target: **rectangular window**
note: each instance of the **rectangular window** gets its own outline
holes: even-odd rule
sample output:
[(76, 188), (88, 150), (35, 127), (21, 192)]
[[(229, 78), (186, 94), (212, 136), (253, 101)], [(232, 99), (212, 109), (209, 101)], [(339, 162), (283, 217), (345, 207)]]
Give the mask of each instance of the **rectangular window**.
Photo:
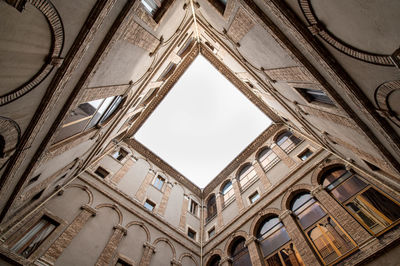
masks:
[(41, 174), (40, 174), (38, 175), (37, 175), (29, 180), (28, 183), (29, 184), (31, 184), (37, 181), (39, 178)]
[(193, 215), (197, 215), (197, 211), (198, 205), (195, 201), (191, 200), (189, 208), (190, 213), (195, 214)]
[(215, 234), (215, 227), (211, 228), (208, 232), (208, 237), (209, 239), (213, 237)]
[(11, 248), (11, 252), (12, 251), (26, 258), (27, 258), (37, 250), (38, 248), (55, 229), (59, 224), (48, 217), (44, 216), (26, 232), (23, 235)]
[(322, 103), (325, 104), (334, 105), (334, 104), (330, 98), (321, 90), (312, 89), (306, 88), (296, 88), (296, 89), (306, 100), (307, 101), (311, 103), (316, 102)]
[(142, 3), (145, 8), (146, 11), (152, 16), (156, 15), (155, 14), (161, 6), (161, 4), (163, 0), (141, 0)]
[(149, 200), (146, 200), (144, 204), (144, 207), (150, 211), (153, 211), (156, 205), (156, 204)]
[(168, 79), (169, 77), (173, 72), (177, 66), (175, 63), (169, 63), (169, 64), (164, 71), (160, 76), (158, 80), (159, 81), (164, 81)]
[(224, 14), (225, 9), (227, 4), (227, 0), (209, 0), (214, 7), (222, 14)]
[(122, 161), (128, 154), (128, 152), (121, 148), (122, 149), (120, 149), (113, 154), (112, 157), (119, 161)]
[(165, 183), (165, 179), (159, 175), (157, 175), (154, 181), (154, 184), (153, 184), (158, 190), (162, 190), (163, 184)]
[(95, 171), (95, 175), (96, 174), (102, 178), (103, 178), (103, 179), (109, 175), (109, 172), (103, 168), (99, 166)]
[(114, 265), (117, 266), (131, 266), (131, 264), (127, 262), (120, 258), (119, 258), (116, 264)]
[(193, 230), (189, 228), (188, 227), (188, 231), (187, 235), (194, 240), (196, 240), (196, 232)]
[(260, 197), (259, 193), (258, 192), (257, 190), (256, 192), (255, 192), (249, 196), (249, 199), (251, 203), (253, 203), (259, 199)]
[(309, 158), (313, 153), (310, 149), (306, 149), (306, 150), (302, 152), (302, 153), (297, 156), (303, 161), (307, 160), (307, 158)]

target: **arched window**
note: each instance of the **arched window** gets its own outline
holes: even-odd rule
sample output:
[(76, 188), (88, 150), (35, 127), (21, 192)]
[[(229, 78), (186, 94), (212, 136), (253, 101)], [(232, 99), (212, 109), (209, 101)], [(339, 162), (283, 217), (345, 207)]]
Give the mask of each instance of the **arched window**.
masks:
[(208, 263), (205, 265), (210, 266), (219, 266), (220, 264), (221, 258), (220, 256), (216, 254), (217, 255), (213, 255), (210, 259)]
[(111, 116), (113, 112), (117, 109), (122, 100), (122, 96), (112, 96), (107, 98), (94, 100), (92, 101), (80, 104), (78, 107), (71, 111), (69, 115), (65, 120), (58, 133), (56, 137), (55, 142), (57, 142), (89, 129), (101, 123)]
[(277, 216), (273, 216), (264, 220), (259, 227), (257, 232), (257, 236), (264, 259), (266, 265), (283, 266), (286, 265), (305, 265), (293, 244), (284, 226)]
[(239, 181), (240, 186), (243, 191), (250, 183), (253, 179), (257, 177), (256, 171), (252, 165), (248, 163), (239, 171), (237, 178)]
[(300, 193), (291, 201), (291, 209), (297, 218), (298, 223), (315, 250), (316, 250), (319, 256), (325, 264), (330, 264), (338, 260), (355, 247), (354, 243), (348, 236), (328, 214), (316, 200), (308, 193)]
[(214, 194), (212, 194), (209, 198), (207, 202), (207, 215), (206, 222), (210, 221), (217, 213), (216, 203), (216, 199)]
[(294, 149), (301, 141), (300, 139), (293, 135), (290, 131), (286, 131), (278, 136), (276, 140), (276, 144), (282, 148), (286, 153), (288, 153)]
[(369, 184), (359, 176), (350, 171), (348, 171), (343, 167), (336, 167), (325, 173), (322, 177), (321, 182), (326, 190), (341, 204), (368, 230), (375, 235), (381, 232), (385, 229), (399, 222), (400, 220), (400, 208), (399, 204), (389, 197), (385, 195), (373, 186)]
[(252, 265), (248, 251), (247, 247), (245, 245), (245, 240), (243, 237), (239, 237), (233, 244), (230, 250), (230, 254), (232, 258), (232, 266), (247, 266)]
[(223, 196), (224, 205), (228, 203), (232, 198), (233, 200), (234, 192), (231, 181), (229, 181), (225, 183), (225, 184), (222, 188), (221, 192)]
[(257, 158), (260, 164), (263, 168), (266, 171), (270, 169), (273, 165), (279, 161), (279, 157), (268, 147), (266, 147), (262, 149)]

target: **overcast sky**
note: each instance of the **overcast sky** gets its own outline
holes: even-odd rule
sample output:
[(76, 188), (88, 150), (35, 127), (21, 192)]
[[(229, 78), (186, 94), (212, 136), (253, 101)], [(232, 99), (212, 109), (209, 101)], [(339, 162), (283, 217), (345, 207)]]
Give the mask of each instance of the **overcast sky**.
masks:
[(199, 55), (144, 124), (137, 132), (134, 137), (153, 152), (201, 188), (203, 188), (222, 170), (249, 144), (271, 124), (270, 119), (265, 115), (253, 104), (203, 57)]

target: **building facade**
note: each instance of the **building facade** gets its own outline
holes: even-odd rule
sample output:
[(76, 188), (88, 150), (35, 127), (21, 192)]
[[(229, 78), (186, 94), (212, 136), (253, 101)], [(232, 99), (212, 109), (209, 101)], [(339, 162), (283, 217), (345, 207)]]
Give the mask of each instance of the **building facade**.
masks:
[[(93, 0), (75, 1), (45, 0), (2, 0), (0, 4), (0, 212), (0, 261), (2, 265), (325, 265), (398, 265), (400, 233), (400, 109), (397, 103), (400, 98), (399, 1), (394, 1), (348, 1), (274, 0), (262, 1), (240, 0)], [(274, 122), (251, 143), (202, 190), (133, 137), (197, 56), (203, 56), (241, 92)]]

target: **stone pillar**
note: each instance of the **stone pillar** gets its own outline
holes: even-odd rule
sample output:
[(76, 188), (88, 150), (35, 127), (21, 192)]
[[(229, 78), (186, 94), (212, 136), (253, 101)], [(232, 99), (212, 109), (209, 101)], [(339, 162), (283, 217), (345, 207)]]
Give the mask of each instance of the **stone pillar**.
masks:
[(184, 195), (184, 198), (182, 203), (181, 214), (180, 218), (179, 227), (184, 230), (186, 225), (186, 216), (188, 208), (189, 200), (188, 196), (186, 195)]
[(258, 241), (256, 237), (252, 236), (251, 237), (251, 238), (246, 241), (246, 246), (247, 246), (250, 257), (252, 264), (252, 266), (265, 266), (264, 260), (260, 250), (258, 246)]
[(96, 210), (87, 205), (83, 205), (81, 208), (82, 210), (75, 218), (72, 222), (64, 231), (55, 241), (40, 259), (42, 261), (46, 262), (51, 265), (54, 265), (55, 262), (59, 257), (67, 246), (71, 243), (72, 239), (77, 235), (89, 219), (91, 217), (96, 215)]
[(259, 177), (261, 182), (263, 186), (263, 191), (262, 189), (261, 194), (264, 194), (267, 189), (271, 186), (271, 184), (264, 170), (258, 161), (259, 160), (254, 160), (252, 164), (256, 172), (258, 177)]
[(143, 244), (144, 250), (139, 264), (137, 265), (144, 266), (148, 266), (150, 263), (153, 253), (155, 253), (155, 246), (151, 245), (151, 244), (147, 242)]
[(219, 264), (219, 265), (224, 266), (231, 266), (232, 264), (232, 258), (230, 257), (224, 257), (226, 258), (222, 258)]
[(95, 265), (98, 266), (106, 265), (110, 265), (112, 261), (119, 244), (122, 239), (127, 233), (127, 229), (121, 226), (122, 225), (116, 225), (118, 226), (114, 226), (114, 231), (106, 246), (103, 250), (98, 259)]
[(217, 216), (217, 225), (218, 229), (222, 228), (223, 224), (222, 207), (222, 198), (223, 196), (219, 193), (216, 194), (216, 198)]
[(164, 216), (166, 208), (168, 202), (172, 187), (172, 184), (169, 182), (167, 182), (165, 186), (166, 186), (158, 209), (157, 212), (159, 215)]
[(240, 188), (238, 182), (236, 178), (233, 178), (232, 182), (233, 190), (234, 188), (235, 200), (236, 200), (239, 211), (240, 212), (244, 210), (244, 205), (240, 190)]
[(126, 174), (129, 170), (134, 164), (135, 161), (131, 158), (128, 158), (124, 164), (114, 175), (111, 180), (116, 183), (119, 183), (120, 181)]
[(308, 243), (308, 241), (303, 234), (294, 219), (291, 215), (292, 212), (289, 210), (285, 210), (279, 217), (282, 222), (285, 226), (287, 232), (292, 241), (299, 253), (305, 265), (320, 265), (320, 264), (312, 249)]
[(294, 160), (286, 154), (286, 152), (278, 145), (276, 145), (275, 143), (271, 145), (271, 148), (274, 153), (289, 167), (294, 167), (296, 164)]
[(155, 175), (155, 173), (153, 170), (149, 170), (149, 171), (144, 179), (137, 192), (135, 196), (141, 203), (143, 201), (145, 197), (146, 191), (148, 187), (151, 183)]
[(345, 232), (349, 234), (354, 241), (359, 245), (366, 242), (372, 237), (367, 230), (362, 227), (355, 219), (355, 218), (348, 213), (329, 193), (325, 191), (321, 185), (319, 185), (311, 191), (311, 195), (313, 195), (329, 213), (345, 231)]

